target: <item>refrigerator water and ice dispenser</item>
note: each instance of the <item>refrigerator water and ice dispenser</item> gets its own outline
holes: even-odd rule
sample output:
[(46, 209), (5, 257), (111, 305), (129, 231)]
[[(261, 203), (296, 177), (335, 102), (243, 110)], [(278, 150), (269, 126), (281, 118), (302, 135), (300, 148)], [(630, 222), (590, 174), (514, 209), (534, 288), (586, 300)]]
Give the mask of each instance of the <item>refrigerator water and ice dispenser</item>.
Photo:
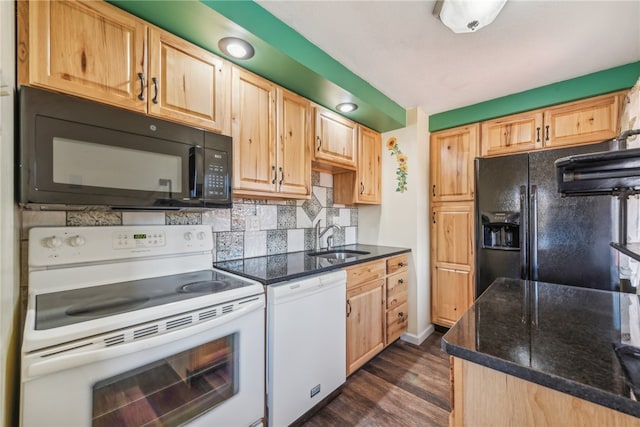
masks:
[(483, 231), (483, 236), (482, 247), (485, 248), (501, 250), (520, 250), (520, 212), (487, 212), (481, 214), (481, 218)]

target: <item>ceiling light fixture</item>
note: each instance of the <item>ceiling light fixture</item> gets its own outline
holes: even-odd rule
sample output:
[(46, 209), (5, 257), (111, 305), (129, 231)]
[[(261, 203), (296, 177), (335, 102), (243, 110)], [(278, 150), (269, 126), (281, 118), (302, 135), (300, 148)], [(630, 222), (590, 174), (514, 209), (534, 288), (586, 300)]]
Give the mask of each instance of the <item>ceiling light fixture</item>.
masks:
[(493, 22), (504, 6), (507, 0), (438, 0), (432, 13), (439, 18), (445, 26), (449, 28), (455, 33), (466, 33), (473, 32)]
[(340, 112), (347, 113), (355, 111), (358, 107), (358, 105), (354, 103), (350, 102), (345, 102), (337, 105), (336, 106), (336, 110), (337, 108)]
[(245, 40), (239, 38), (233, 37), (226, 37), (219, 40), (218, 46), (225, 55), (238, 59), (248, 59), (254, 56), (255, 52), (253, 46)]

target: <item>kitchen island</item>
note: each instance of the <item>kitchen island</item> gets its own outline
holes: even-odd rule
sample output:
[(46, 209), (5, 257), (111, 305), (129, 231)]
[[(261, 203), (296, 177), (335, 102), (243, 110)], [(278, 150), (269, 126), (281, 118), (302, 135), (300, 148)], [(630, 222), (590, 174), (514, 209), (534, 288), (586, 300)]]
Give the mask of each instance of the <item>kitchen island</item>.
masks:
[(452, 356), (452, 404), (451, 425), (640, 425), (640, 404), (635, 399), (613, 346), (623, 344), (628, 337), (629, 304), (636, 295), (625, 294), (539, 282), (499, 278), (489, 288), (447, 333), (442, 340), (442, 348)]

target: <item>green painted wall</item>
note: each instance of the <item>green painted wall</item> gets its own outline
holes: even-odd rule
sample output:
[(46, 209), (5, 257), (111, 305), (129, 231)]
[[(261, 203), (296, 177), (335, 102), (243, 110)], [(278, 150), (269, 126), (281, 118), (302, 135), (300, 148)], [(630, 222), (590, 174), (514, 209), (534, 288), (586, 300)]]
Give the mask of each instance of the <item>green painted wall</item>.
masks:
[[(334, 111), (338, 103), (350, 101), (358, 104), (359, 108), (354, 112), (342, 115), (380, 132), (384, 132), (405, 126), (406, 110), (384, 95), (253, 1), (243, 0), (230, 1), (210, 0), (107, 0), (111, 3), (149, 22), (247, 69)], [(219, 38), (233, 36), (245, 39), (254, 46), (256, 53), (252, 59), (241, 61), (226, 57), (217, 46)]]
[(629, 88), (635, 84), (640, 75), (640, 61), (636, 62), (537, 88), (515, 94), (452, 110), (429, 116), (429, 131), (432, 132), (495, 118), (563, 103)]

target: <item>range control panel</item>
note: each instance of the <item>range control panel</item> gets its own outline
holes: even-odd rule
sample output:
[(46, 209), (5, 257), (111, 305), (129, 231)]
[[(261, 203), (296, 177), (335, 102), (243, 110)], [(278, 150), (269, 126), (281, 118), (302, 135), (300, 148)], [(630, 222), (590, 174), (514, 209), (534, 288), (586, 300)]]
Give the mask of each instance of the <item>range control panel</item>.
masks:
[(166, 240), (165, 233), (161, 231), (148, 232), (137, 230), (139, 231), (118, 232), (113, 235), (113, 248), (116, 249), (142, 248), (149, 247), (160, 247), (165, 245)]
[(145, 226), (81, 227), (36, 227), (29, 230), (29, 268), (112, 260), (138, 258), (165, 255), (174, 255), (213, 251), (213, 237), (211, 227), (206, 225), (151, 225)]

